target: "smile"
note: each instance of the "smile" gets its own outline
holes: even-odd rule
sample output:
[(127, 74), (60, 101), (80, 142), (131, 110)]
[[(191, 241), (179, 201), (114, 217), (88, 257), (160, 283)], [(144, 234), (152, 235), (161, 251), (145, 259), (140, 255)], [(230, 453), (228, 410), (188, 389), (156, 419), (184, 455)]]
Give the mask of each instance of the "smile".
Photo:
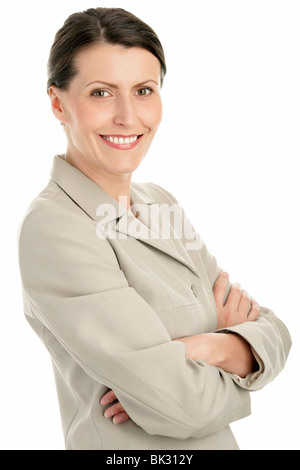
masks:
[(143, 136), (143, 135), (118, 136), (114, 135), (110, 136), (111, 135), (99, 135), (100, 138), (108, 145), (113, 148), (116, 148), (122, 150), (128, 150), (133, 148), (137, 146), (140, 140)]

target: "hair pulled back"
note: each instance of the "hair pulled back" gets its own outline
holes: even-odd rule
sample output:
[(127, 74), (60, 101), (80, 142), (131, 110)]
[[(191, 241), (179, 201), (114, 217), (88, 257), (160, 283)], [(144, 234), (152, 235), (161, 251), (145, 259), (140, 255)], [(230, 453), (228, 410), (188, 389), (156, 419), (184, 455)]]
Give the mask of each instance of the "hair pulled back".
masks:
[(68, 17), (63, 26), (57, 32), (51, 49), (48, 64), (48, 72), (47, 93), (50, 86), (54, 85), (63, 90), (68, 89), (71, 81), (77, 73), (74, 63), (74, 59), (79, 50), (84, 46), (97, 42), (101, 42), (112, 44), (121, 45), (127, 48), (132, 47), (140, 47), (147, 50), (157, 57), (161, 65), (161, 86), (166, 72), (166, 63), (163, 48), (156, 34), (151, 27), (129, 12), (120, 8), (92, 8), (83, 12), (75, 13)]

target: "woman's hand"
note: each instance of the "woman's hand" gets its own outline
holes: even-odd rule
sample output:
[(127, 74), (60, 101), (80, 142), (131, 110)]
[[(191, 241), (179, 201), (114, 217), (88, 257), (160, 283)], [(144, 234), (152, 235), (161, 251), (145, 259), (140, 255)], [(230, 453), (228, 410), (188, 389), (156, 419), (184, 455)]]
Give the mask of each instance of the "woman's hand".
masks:
[[(130, 417), (122, 406), (120, 402), (118, 401), (106, 409), (104, 416), (107, 418), (113, 418), (113, 423), (115, 424), (119, 424), (124, 422), (130, 419)], [(111, 390), (108, 392), (101, 398), (100, 403), (102, 405), (108, 405), (112, 403), (116, 400), (118, 400), (113, 390)]]
[(224, 300), (227, 283), (229, 278), (228, 273), (222, 272), (218, 277), (213, 288), (213, 292), (216, 304), (218, 315), (217, 329), (219, 329), (237, 325), (249, 321), (255, 321), (259, 315), (259, 306), (257, 302), (251, 298), (247, 292), (241, 289), (240, 284), (232, 284), (228, 297), (224, 306)]
[[(206, 333), (193, 336), (178, 338), (174, 340), (184, 342), (186, 349), (186, 356), (188, 359), (201, 360), (211, 365), (219, 367), (228, 372), (244, 377), (258, 369), (258, 365), (253, 354), (249, 343), (240, 336), (236, 334), (228, 333)], [(217, 308), (218, 318), (217, 329), (238, 325), (248, 321), (253, 322), (259, 317), (259, 306), (257, 302), (252, 299), (246, 291), (242, 290), (239, 284), (232, 284), (228, 297), (224, 305), (225, 294), (229, 276), (224, 272), (219, 275), (213, 287), (213, 292)]]
[[(255, 370), (257, 364), (251, 351), (250, 346), (247, 342), (237, 335), (230, 334), (210, 333), (175, 339), (174, 341), (180, 341), (184, 343), (186, 347), (186, 354), (189, 359), (199, 359), (211, 365), (218, 366), (229, 372), (238, 374), (242, 377)], [(232, 284), (227, 300), (224, 305), (225, 292), (229, 276), (224, 272), (219, 275), (214, 285), (213, 292), (217, 308), (218, 316), (218, 329), (237, 325), (249, 321), (255, 321), (259, 314), (259, 305), (237, 284)], [(104, 416), (108, 418), (113, 418), (113, 424), (123, 423), (131, 418), (118, 400), (113, 390), (109, 390), (100, 400), (101, 405), (106, 405), (113, 404), (105, 410)]]
[(179, 341), (185, 344), (187, 359), (200, 360), (210, 365), (218, 367), (233, 374), (236, 374), (242, 378), (255, 371), (258, 370), (258, 365), (252, 351), (249, 343), (237, 334), (227, 333), (203, 333), (203, 334), (175, 339), (174, 341)]

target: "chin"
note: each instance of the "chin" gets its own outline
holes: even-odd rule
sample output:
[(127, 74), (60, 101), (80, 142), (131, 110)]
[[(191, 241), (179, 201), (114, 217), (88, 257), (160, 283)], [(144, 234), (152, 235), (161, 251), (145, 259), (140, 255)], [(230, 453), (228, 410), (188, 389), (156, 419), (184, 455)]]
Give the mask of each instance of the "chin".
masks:
[(112, 168), (111, 167), (112, 173), (119, 174), (126, 174), (134, 172), (140, 165), (141, 161), (140, 159), (137, 161), (126, 161), (126, 159), (122, 160), (124, 161), (117, 162), (119, 163)]
[(118, 174), (124, 174), (133, 173), (139, 166), (139, 164), (135, 165), (124, 165), (114, 169), (113, 173)]

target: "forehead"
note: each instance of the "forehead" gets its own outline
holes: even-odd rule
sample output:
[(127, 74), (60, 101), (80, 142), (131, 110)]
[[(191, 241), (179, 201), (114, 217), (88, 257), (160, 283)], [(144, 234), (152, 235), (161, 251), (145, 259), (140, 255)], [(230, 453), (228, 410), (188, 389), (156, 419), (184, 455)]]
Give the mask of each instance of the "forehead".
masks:
[(77, 72), (76, 80), (84, 84), (97, 80), (118, 83), (130, 82), (135, 81), (140, 82), (151, 79), (156, 80), (159, 84), (160, 70), (160, 62), (152, 53), (145, 49), (138, 47), (134, 47), (126, 48), (120, 45), (96, 43), (80, 50), (76, 56), (74, 62)]

